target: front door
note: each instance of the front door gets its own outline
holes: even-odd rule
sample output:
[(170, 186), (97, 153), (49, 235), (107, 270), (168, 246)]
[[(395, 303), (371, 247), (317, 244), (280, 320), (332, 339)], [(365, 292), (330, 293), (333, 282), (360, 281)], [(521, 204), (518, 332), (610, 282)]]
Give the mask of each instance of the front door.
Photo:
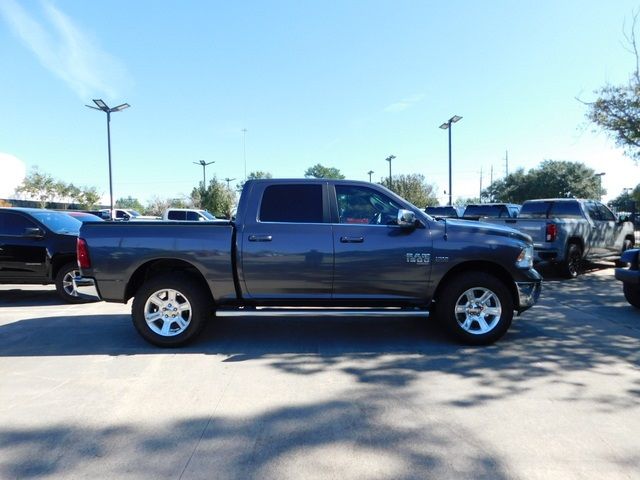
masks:
[(412, 229), (397, 226), (397, 214), (399, 209), (404, 207), (383, 192), (363, 185), (335, 184), (335, 197), (338, 211), (337, 222), (333, 226), (333, 240), (335, 252), (334, 285), (334, 300), (354, 300), (368, 302), (397, 300), (401, 302), (412, 301), (419, 303), (426, 300), (426, 294), (431, 268), (432, 243), (429, 229), (422, 226)]

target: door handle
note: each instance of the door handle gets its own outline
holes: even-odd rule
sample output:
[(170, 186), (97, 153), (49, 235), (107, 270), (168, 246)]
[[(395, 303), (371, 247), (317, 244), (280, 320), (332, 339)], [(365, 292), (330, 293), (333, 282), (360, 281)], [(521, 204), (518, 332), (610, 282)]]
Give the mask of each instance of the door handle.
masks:
[(270, 235), (249, 235), (248, 240), (251, 242), (268, 242), (272, 241), (272, 236)]
[(354, 237), (342, 236), (344, 237), (340, 237), (340, 242), (343, 243), (363, 243), (364, 239), (364, 237)]

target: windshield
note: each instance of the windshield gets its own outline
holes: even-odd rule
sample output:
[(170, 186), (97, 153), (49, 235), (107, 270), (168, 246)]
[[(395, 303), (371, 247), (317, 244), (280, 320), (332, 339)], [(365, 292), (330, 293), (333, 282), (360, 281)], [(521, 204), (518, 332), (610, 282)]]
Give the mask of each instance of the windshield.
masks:
[(216, 220), (216, 217), (208, 212), (206, 211), (201, 211), (200, 213), (204, 216), (209, 220)]
[(33, 212), (33, 217), (39, 221), (52, 231), (61, 234), (78, 234), (82, 223), (78, 220), (64, 213), (42, 210), (44, 211)]
[(127, 210), (127, 211), (130, 215), (134, 217), (138, 217), (142, 215), (137, 211), (135, 210)]

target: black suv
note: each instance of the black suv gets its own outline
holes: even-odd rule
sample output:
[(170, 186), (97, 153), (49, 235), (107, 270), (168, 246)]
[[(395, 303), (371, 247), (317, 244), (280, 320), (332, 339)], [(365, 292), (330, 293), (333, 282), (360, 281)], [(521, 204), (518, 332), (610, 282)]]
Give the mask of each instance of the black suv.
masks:
[(77, 287), (92, 283), (88, 281), (78, 282), (79, 272), (76, 257), (76, 240), (82, 223), (65, 213), (41, 209), (23, 208), (0, 208), (0, 283), (9, 284), (48, 284), (55, 283), (57, 294), (67, 302), (76, 303), (85, 302), (89, 299), (78, 292)]

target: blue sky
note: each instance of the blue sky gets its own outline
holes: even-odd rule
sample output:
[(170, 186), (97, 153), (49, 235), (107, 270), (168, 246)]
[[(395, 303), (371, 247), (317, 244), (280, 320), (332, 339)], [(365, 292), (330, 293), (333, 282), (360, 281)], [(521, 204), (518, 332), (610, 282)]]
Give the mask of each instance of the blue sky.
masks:
[(40, 1), (0, 0), (0, 41), (2, 108), (0, 119), (0, 195), (6, 195), (33, 165), (65, 181), (94, 186), (108, 198), (108, 181), (105, 114), (84, 108), (94, 98), (103, 98), (111, 107), (127, 101), (132, 108), (112, 116), (114, 197), (133, 196), (143, 200), (187, 195), (203, 176), (197, 160), (215, 161), (206, 174), (239, 179), (244, 177), (243, 128), (246, 128), (246, 171), (266, 170), (278, 177), (301, 177), (308, 166), (318, 163), (339, 168), (348, 178), (365, 180), (370, 169), (376, 181), (388, 174), (387, 156), (394, 154), (393, 173), (421, 173), (438, 186), (443, 203), (448, 182), (447, 133), (437, 127), (454, 114), (464, 117), (453, 129), (453, 197), (477, 197), (482, 168), (486, 187), (492, 165), (495, 179), (504, 175), (507, 149), (510, 169), (535, 167), (544, 159), (581, 161), (605, 174), (603, 184), (611, 197), (640, 182), (640, 167), (624, 157), (611, 140), (585, 123), (585, 107), (576, 99), (592, 100), (594, 90), (606, 83), (625, 83), (635, 63), (624, 47), (623, 24), (629, 24), (636, 1), (448, 1), (338, 1), (334, 2), (264, 1), (260, 2)]

